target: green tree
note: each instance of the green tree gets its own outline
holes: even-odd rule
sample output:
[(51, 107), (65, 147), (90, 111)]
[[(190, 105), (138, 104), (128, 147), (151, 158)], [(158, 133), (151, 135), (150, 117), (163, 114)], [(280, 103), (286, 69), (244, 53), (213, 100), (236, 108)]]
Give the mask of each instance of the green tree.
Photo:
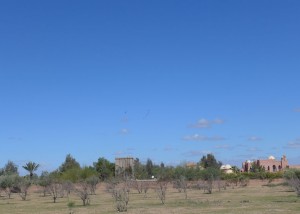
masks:
[(202, 157), (199, 164), (204, 168), (217, 168), (219, 169), (222, 164), (222, 162), (216, 160), (216, 159), (213, 154), (207, 154), (207, 155)]
[(139, 160), (139, 158), (136, 158), (134, 161), (134, 177), (137, 179), (145, 179), (147, 178), (147, 174), (145, 165), (142, 164)]
[(31, 162), (31, 161), (27, 163), (23, 166), (22, 167), (29, 172), (30, 179), (32, 179), (33, 175), (33, 172), (37, 170), (38, 169), (40, 165), (34, 162)]
[(151, 159), (149, 158), (148, 157), (146, 164), (146, 171), (149, 179), (150, 177), (151, 179), (151, 177), (153, 174), (153, 163)]
[(49, 172), (45, 171), (44, 170), (41, 174), (41, 176), (39, 178), (38, 183), (43, 189), (43, 194), (45, 198), (46, 195), (48, 186), (51, 184), (51, 181)]
[(3, 174), (18, 174), (18, 167), (14, 162), (10, 161), (8, 161), (4, 167), (3, 170)]
[(251, 165), (250, 171), (256, 173), (261, 172), (265, 172), (265, 169), (261, 166), (258, 165), (257, 162), (253, 162)]
[(85, 180), (88, 186), (90, 193), (91, 194), (95, 195), (97, 185), (100, 181), (100, 179), (96, 176), (92, 176), (90, 177), (89, 177)]
[(59, 171), (62, 172), (64, 172), (70, 169), (75, 168), (80, 168), (80, 164), (76, 161), (77, 160), (70, 155), (72, 154), (68, 154), (66, 157), (66, 158), (63, 164), (59, 167)]
[(12, 191), (15, 187), (17, 183), (18, 177), (18, 175), (16, 174), (4, 174), (6, 175), (1, 175), (0, 178), (0, 189), (2, 189), (7, 195), (9, 199), (11, 196)]
[(158, 172), (156, 176), (157, 176), (158, 180), (163, 181), (171, 181), (174, 176), (174, 168), (171, 166), (162, 166), (164, 167), (160, 167), (160, 171)]
[(113, 176), (114, 174), (115, 168), (115, 164), (111, 162), (103, 157), (102, 157), (98, 159), (98, 161), (93, 163), (95, 169), (98, 173), (101, 180), (105, 180)]
[(234, 173), (240, 173), (241, 170), (236, 166), (232, 166), (232, 169)]

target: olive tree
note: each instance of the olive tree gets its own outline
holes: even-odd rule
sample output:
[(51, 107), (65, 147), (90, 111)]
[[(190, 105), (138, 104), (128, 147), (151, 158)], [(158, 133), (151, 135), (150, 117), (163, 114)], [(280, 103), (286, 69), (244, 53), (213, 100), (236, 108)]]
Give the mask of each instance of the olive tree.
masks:
[(28, 190), (31, 184), (30, 180), (27, 179), (29, 178), (23, 177), (19, 177), (17, 180), (17, 186), (19, 189), (19, 195), (21, 198), (21, 199), (25, 201), (27, 197), (28, 193)]
[(9, 199), (11, 198), (11, 194), (12, 192), (16, 187), (16, 186), (18, 175), (14, 174), (8, 174), (0, 176), (0, 187), (6, 194)]
[(48, 189), (51, 183), (51, 180), (50, 175), (47, 171), (43, 171), (41, 174), (41, 176), (39, 178), (38, 183), (43, 189), (43, 195), (45, 198)]

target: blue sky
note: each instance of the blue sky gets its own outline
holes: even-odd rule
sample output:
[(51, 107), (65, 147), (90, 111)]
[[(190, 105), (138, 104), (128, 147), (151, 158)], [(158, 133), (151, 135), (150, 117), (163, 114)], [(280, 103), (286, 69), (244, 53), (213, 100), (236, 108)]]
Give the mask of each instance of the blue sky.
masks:
[(101, 156), (113, 161), (115, 157), (130, 156), (137, 157), (144, 161), (149, 157), (156, 163), (179, 164), (185, 161), (198, 161), (204, 154), (212, 152), (222, 162), (240, 166), (242, 161), (249, 159), (265, 158), (272, 154), (279, 159), (284, 153), (292, 164), (300, 164), (300, 94), (299, 90), (300, 70), (300, 5), (299, 1), (144, 1), (121, 1), (1, 1), (0, 6), (0, 144), (1, 148), (0, 167), (10, 159), (20, 166), (29, 160), (41, 163), (41, 170), (54, 170), (63, 162), (66, 154), (70, 153), (83, 165), (90, 165)]

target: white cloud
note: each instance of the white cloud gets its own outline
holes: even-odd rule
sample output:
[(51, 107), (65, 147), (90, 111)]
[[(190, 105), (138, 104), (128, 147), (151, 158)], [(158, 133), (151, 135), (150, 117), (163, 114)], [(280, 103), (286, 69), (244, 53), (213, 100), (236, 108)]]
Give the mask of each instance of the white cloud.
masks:
[(199, 120), (195, 123), (190, 126), (193, 128), (210, 128), (212, 125), (217, 124), (223, 124), (224, 122), (225, 121), (221, 119), (209, 120), (203, 118)]
[(210, 136), (212, 137), (206, 136), (202, 136), (198, 134), (193, 134), (195, 135), (188, 135), (183, 138), (183, 140), (188, 141), (220, 141), (225, 140), (225, 138), (218, 136)]
[(248, 139), (248, 141), (260, 141), (263, 139), (261, 137), (255, 136), (250, 136)]

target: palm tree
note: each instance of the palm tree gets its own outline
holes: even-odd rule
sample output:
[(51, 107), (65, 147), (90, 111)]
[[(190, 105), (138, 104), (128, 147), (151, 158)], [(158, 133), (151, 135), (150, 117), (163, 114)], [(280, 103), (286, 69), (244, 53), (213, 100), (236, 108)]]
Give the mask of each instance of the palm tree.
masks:
[(25, 164), (27, 165), (23, 166), (22, 167), (30, 173), (30, 179), (32, 179), (33, 173), (33, 172), (37, 170), (39, 166), (39, 164), (34, 163), (36, 162), (31, 162), (31, 161)]

